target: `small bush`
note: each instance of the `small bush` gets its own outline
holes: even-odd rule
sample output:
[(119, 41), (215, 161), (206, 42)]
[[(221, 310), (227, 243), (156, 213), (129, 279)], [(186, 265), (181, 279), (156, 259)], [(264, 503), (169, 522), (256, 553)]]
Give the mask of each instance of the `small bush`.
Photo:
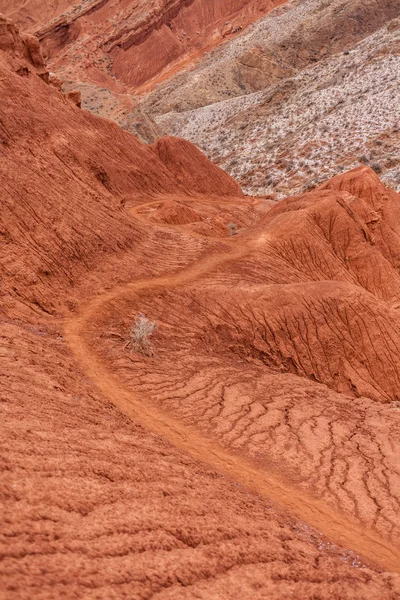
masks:
[(233, 223), (228, 223), (228, 225), (227, 226), (229, 235), (233, 236), (238, 234), (239, 231), (238, 226), (237, 224)]
[(157, 327), (156, 323), (154, 321), (150, 321), (143, 313), (138, 313), (129, 331), (129, 338), (124, 347), (124, 349), (129, 348), (131, 351), (140, 353), (146, 356), (153, 356), (154, 353), (151, 338)]

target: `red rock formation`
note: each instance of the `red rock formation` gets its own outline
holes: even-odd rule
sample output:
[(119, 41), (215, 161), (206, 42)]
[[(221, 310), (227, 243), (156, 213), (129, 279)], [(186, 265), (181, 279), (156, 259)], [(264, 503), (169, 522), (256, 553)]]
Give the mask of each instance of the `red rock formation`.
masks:
[[(330, 504), (399, 542), (398, 511), (399, 493), (394, 484), (398, 464), (400, 364), (399, 266), (396, 261), (400, 219), (396, 217), (400, 202), (400, 195), (384, 187), (371, 169), (361, 168), (336, 178), (315, 191), (277, 203), (256, 226), (239, 235), (232, 250), (219, 257), (208, 256), (181, 275), (146, 284), (117, 289), (96, 305), (96, 315), (83, 324), (92, 323), (88, 336), (92, 349), (128, 387), (164, 412), (224, 443), (224, 447), (249, 456), (263, 469), (272, 469)], [(139, 310), (158, 322), (153, 362), (124, 352), (116, 337), (97, 343), (98, 331), (109, 329), (123, 337), (131, 319)]]
[(165, 137), (157, 141), (152, 147), (159, 158), (171, 173), (175, 179), (195, 194), (202, 194), (218, 196), (241, 196), (242, 194), (240, 187), (236, 182), (221, 169), (212, 164), (194, 145), (183, 139), (172, 137)]
[(44, 2), (41, 0), (28, 0), (24, 1), (16, 0), (0, 0), (0, 12), (6, 14), (10, 19), (24, 30), (34, 31), (36, 28), (41, 27), (71, 8), (76, 4), (76, 0), (51, 0)]
[[(85, 112), (79, 111), (55, 89), (47, 85), (33, 73), (32, 65), (23, 58), (26, 46), (15, 40), (15, 32), (8, 27), (4, 45), (20, 47), (20, 53), (13, 57), (6, 53), (0, 56), (2, 108), (1, 174), (3, 183), (2, 234), (7, 243), (2, 259), (8, 285), (28, 294), (31, 301), (43, 303), (43, 294), (48, 294), (47, 301), (51, 306), (55, 300), (54, 289), (60, 285), (70, 285), (74, 277), (99, 259), (99, 254), (131, 246), (137, 229), (126, 222), (120, 208), (127, 198), (180, 192), (199, 194), (212, 189), (223, 194), (240, 194), (240, 189), (230, 177), (213, 165), (190, 144), (169, 139), (160, 142), (166, 166), (152, 149), (112, 123), (98, 119)], [(20, 188), (17, 202), (14, 194), (15, 164), (18, 164)], [(25, 110), (17, 114), (15, 104), (20, 97), (25, 97)], [(31, 243), (36, 244), (36, 252), (31, 255)], [(7, 69), (10, 61), (16, 74)], [(23, 150), (29, 142), (30, 152)], [(199, 177), (194, 176), (198, 167)]]
[(400, 269), (400, 238), (393, 224), (397, 224), (400, 220), (400, 204), (398, 200), (398, 194), (393, 190), (384, 186), (380, 181), (378, 177), (370, 168), (361, 167), (345, 174), (335, 177), (322, 186), (321, 189), (329, 189), (349, 192), (353, 196), (360, 198), (359, 210), (368, 228), (372, 242), (398, 273)]
[[(221, 42), (224, 38), (243, 28), (285, 0), (220, 0), (211, 3), (205, 0), (141, 0), (137, 2), (125, 2), (123, 6), (110, 0), (93, 0), (70, 6), (70, 2), (49, 5), (47, 20), (45, 7), (38, 7), (35, 0), (10, 5), (9, 0), (0, 0), (0, 9), (35, 30), (34, 23), (44, 23), (43, 27), (36, 27), (37, 35), (43, 43), (49, 57), (54, 58), (53, 68), (56, 70), (66, 65), (64, 58), (56, 56), (66, 50), (69, 54), (68, 65), (81, 74), (76, 80), (86, 80), (101, 84), (107, 83), (112, 88), (118, 88), (112, 77), (134, 90), (142, 86), (151, 86)], [(60, 11), (69, 8), (61, 16)]]
[(74, 104), (79, 108), (81, 108), (82, 99), (81, 96), (81, 92), (76, 90), (77, 91), (71, 91), (66, 94), (66, 97)]
[(60, 335), (50, 326), (30, 326), (20, 321), (6, 323), (1, 315), (1, 432), (0, 509), (2, 524), (0, 535), (0, 581), (2, 597), (7, 600), (41, 598), (119, 598), (123, 597), (181, 599), (195, 596), (208, 597), (280, 600), (293, 590), (299, 598), (318, 596), (324, 600), (331, 600), (332, 595), (347, 600), (362, 600), (368, 596), (388, 600), (395, 597), (395, 578), (368, 568), (354, 568), (355, 557), (337, 549), (310, 529), (278, 514), (260, 498), (252, 495), (137, 425), (109, 403), (81, 376)]
[(221, 0), (211, 3), (206, 0), (196, 0), (189, 2), (178, 1), (170, 2), (171, 7), (167, 10), (153, 13), (147, 22), (137, 30), (109, 42), (110, 54), (113, 61), (113, 72), (120, 81), (125, 82), (129, 87), (137, 88), (156, 78), (157, 81), (166, 77), (166, 70), (170, 76), (179, 67), (210, 48), (216, 46), (223, 38), (239, 28), (243, 29), (249, 23), (268, 12), (283, 1), (265, 0), (260, 1), (248, 0)]
[[(399, 594), (398, 495), (396, 483), (398, 423), (396, 410), (386, 411), (375, 401), (393, 397), (398, 371), (398, 321), (391, 304), (398, 294), (398, 274), (390, 260), (396, 253), (373, 244), (371, 212), (382, 202), (381, 220), (396, 233), (398, 224), (390, 221), (400, 199), (393, 193), (384, 198), (379, 183), (368, 171), (347, 175), (330, 189), (287, 200), (269, 211), (269, 203), (238, 196), (237, 186), (185, 141), (165, 139), (150, 148), (113, 124), (83, 112), (45, 80), (34, 46), (19, 39), (16, 29), (2, 19), (0, 61), (0, 177), (3, 204), (0, 217), (1, 368), (0, 585), (4, 598), (175, 598), (280, 599), (285, 597), (393, 600)], [(224, 206), (224, 216), (258, 216), (259, 223), (231, 239), (210, 240), (184, 229), (186, 217), (209, 219), (218, 205)], [(126, 350), (127, 333), (138, 310), (157, 320), (155, 360)], [(170, 201), (172, 196), (193, 207), (160, 226), (136, 217), (132, 207)], [(352, 385), (371, 394), (360, 400), (331, 390), (314, 379), (336, 388)], [(364, 555), (362, 560), (311, 529), (315, 525), (332, 539)], [(336, 364), (340, 351), (346, 362)]]
[[(19, 59), (23, 58), (31, 65), (40, 71), (45, 70), (45, 64), (42, 56), (39, 42), (34, 36), (27, 34), (19, 35), (19, 29), (10, 20), (0, 13), (0, 49), (3, 53), (3, 60), (7, 59), (9, 65), (11, 60), (15, 62)], [(27, 68), (25, 64), (23, 68)]]

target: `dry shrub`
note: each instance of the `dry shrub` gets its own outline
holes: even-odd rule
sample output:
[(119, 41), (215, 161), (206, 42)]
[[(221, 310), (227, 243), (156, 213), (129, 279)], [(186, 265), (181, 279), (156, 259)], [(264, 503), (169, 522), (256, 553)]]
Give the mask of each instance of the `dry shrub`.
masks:
[(129, 338), (124, 347), (124, 349), (128, 348), (133, 352), (141, 353), (146, 356), (153, 356), (154, 352), (151, 340), (153, 334), (157, 327), (156, 323), (147, 318), (143, 313), (138, 313), (128, 333)]

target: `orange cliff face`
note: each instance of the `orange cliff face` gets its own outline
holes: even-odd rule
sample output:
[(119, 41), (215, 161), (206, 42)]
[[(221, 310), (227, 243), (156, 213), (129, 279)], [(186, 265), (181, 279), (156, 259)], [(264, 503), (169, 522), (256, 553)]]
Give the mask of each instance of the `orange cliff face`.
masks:
[(184, 137), (197, 145), (213, 160), (239, 181), (247, 193), (254, 195), (274, 194), (279, 199), (315, 186), (339, 172), (351, 169), (361, 164), (369, 164), (388, 185), (400, 191), (400, 172), (398, 107), (400, 103), (400, 89), (395, 80), (400, 68), (399, 48), (400, 40), (400, 3), (393, 0), (343, 1), (308, 0), (298, 3), (290, 2), (262, 18), (244, 32), (214, 50), (192, 67), (170, 78), (141, 99), (141, 110), (151, 116), (165, 133)]
[(47, 10), (34, 2), (11, 4), (3, 0), (0, 9), (18, 19), (21, 24), (37, 34), (51, 62), (52, 69), (59, 71), (71, 79), (92, 82), (116, 90), (147, 90), (225, 39), (234, 35), (285, 0), (219, 0), (212, 2), (201, 0), (159, 0), (117, 3), (113, 0), (93, 0), (74, 5), (70, 2), (50, 4)]
[[(0, 14), (0, 45), (1, 57), (5, 67), (16, 71), (22, 76), (29, 76), (30, 69), (43, 76), (46, 70), (46, 66), (42, 54), (41, 48), (37, 38), (29, 34), (20, 34), (18, 27), (14, 26), (11, 20)], [(18, 71), (19, 67), (22, 70)]]
[(285, 0), (220, 0), (211, 3), (206, 0), (195, 0), (191, 2), (176, 2), (169, 11), (160, 16), (158, 21), (151, 22), (139, 32), (112, 41), (110, 45), (110, 54), (113, 63), (112, 70), (117, 79), (126, 84), (131, 90), (148, 91), (157, 83), (169, 77), (205, 52), (220, 44), (222, 40), (230, 38), (254, 21), (270, 11)]
[(15, 0), (0, 0), (0, 12), (8, 17), (23, 30), (32, 32), (46, 24), (64, 12), (69, 10), (76, 4), (76, 0), (52, 0), (44, 2), (41, 0), (13, 1)]

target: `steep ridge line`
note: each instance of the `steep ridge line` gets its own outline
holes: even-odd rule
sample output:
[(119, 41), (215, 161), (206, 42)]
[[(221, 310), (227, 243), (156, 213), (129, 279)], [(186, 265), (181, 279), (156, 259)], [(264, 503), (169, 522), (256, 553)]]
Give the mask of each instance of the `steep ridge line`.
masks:
[[(22, 6), (14, 11), (23, 24), (30, 17), (29, 28), (43, 44), (45, 52), (52, 63), (52, 69), (69, 85), (74, 81), (77, 86), (90, 82), (101, 88), (100, 96), (106, 88), (117, 93), (135, 90), (135, 95), (151, 90), (160, 82), (182, 70), (185, 65), (193, 64), (206, 53), (246, 28), (261, 17), (283, 4), (287, 0), (218, 0), (211, 2), (204, 0), (140, 0), (134, 2), (117, 3), (110, 0), (85, 0), (46, 23), (46, 10), (41, 11), (43, 16), (34, 28), (35, 17), (31, 15), (32, 9), (22, 10)], [(119, 108), (126, 110), (124, 99)], [(30, 4), (39, 0), (28, 0)]]
[[(104, 45), (108, 50), (112, 50), (116, 46), (121, 46), (124, 50), (134, 45), (138, 44), (150, 35), (153, 29), (158, 29), (161, 25), (165, 24), (176, 16), (182, 8), (189, 4), (192, 4), (194, 0), (168, 0), (167, 6), (154, 7), (150, 20), (144, 18), (138, 22), (137, 29), (133, 32), (127, 34), (125, 38), (121, 40), (115, 35), (105, 41)], [(41, 41), (53, 34), (60, 28), (64, 27), (68, 27), (81, 18), (91, 14), (101, 9), (107, 4), (109, 0), (92, 0), (92, 2), (74, 6), (65, 14), (61, 15), (52, 22), (36, 30), (35, 35)]]
[(41, 27), (34, 32), (34, 35), (41, 41), (61, 28), (68, 27), (77, 20), (103, 7), (109, 0), (94, 0), (91, 2), (86, 4), (76, 5), (72, 7), (70, 11), (58, 17), (51, 22)]
[(173, 288), (193, 281), (217, 267), (248, 254), (259, 244), (266, 242), (268, 236), (264, 233), (256, 237), (241, 241), (241, 247), (233, 247), (230, 251), (208, 256), (174, 275), (145, 279), (119, 286), (90, 300), (78, 316), (66, 320), (64, 328), (65, 338), (78, 364), (86, 375), (110, 402), (135, 422), (161, 436), (194, 458), (214, 468), (251, 491), (272, 502), (280, 508), (318, 530), (333, 542), (354, 551), (366, 560), (388, 571), (400, 574), (400, 550), (371, 530), (365, 528), (316, 499), (284, 481), (274, 474), (256, 467), (248, 460), (225, 449), (216, 442), (201, 434), (192, 427), (186, 425), (155, 408), (149, 400), (138, 396), (124, 387), (92, 349), (89, 329), (90, 323), (109, 302), (149, 290)]

